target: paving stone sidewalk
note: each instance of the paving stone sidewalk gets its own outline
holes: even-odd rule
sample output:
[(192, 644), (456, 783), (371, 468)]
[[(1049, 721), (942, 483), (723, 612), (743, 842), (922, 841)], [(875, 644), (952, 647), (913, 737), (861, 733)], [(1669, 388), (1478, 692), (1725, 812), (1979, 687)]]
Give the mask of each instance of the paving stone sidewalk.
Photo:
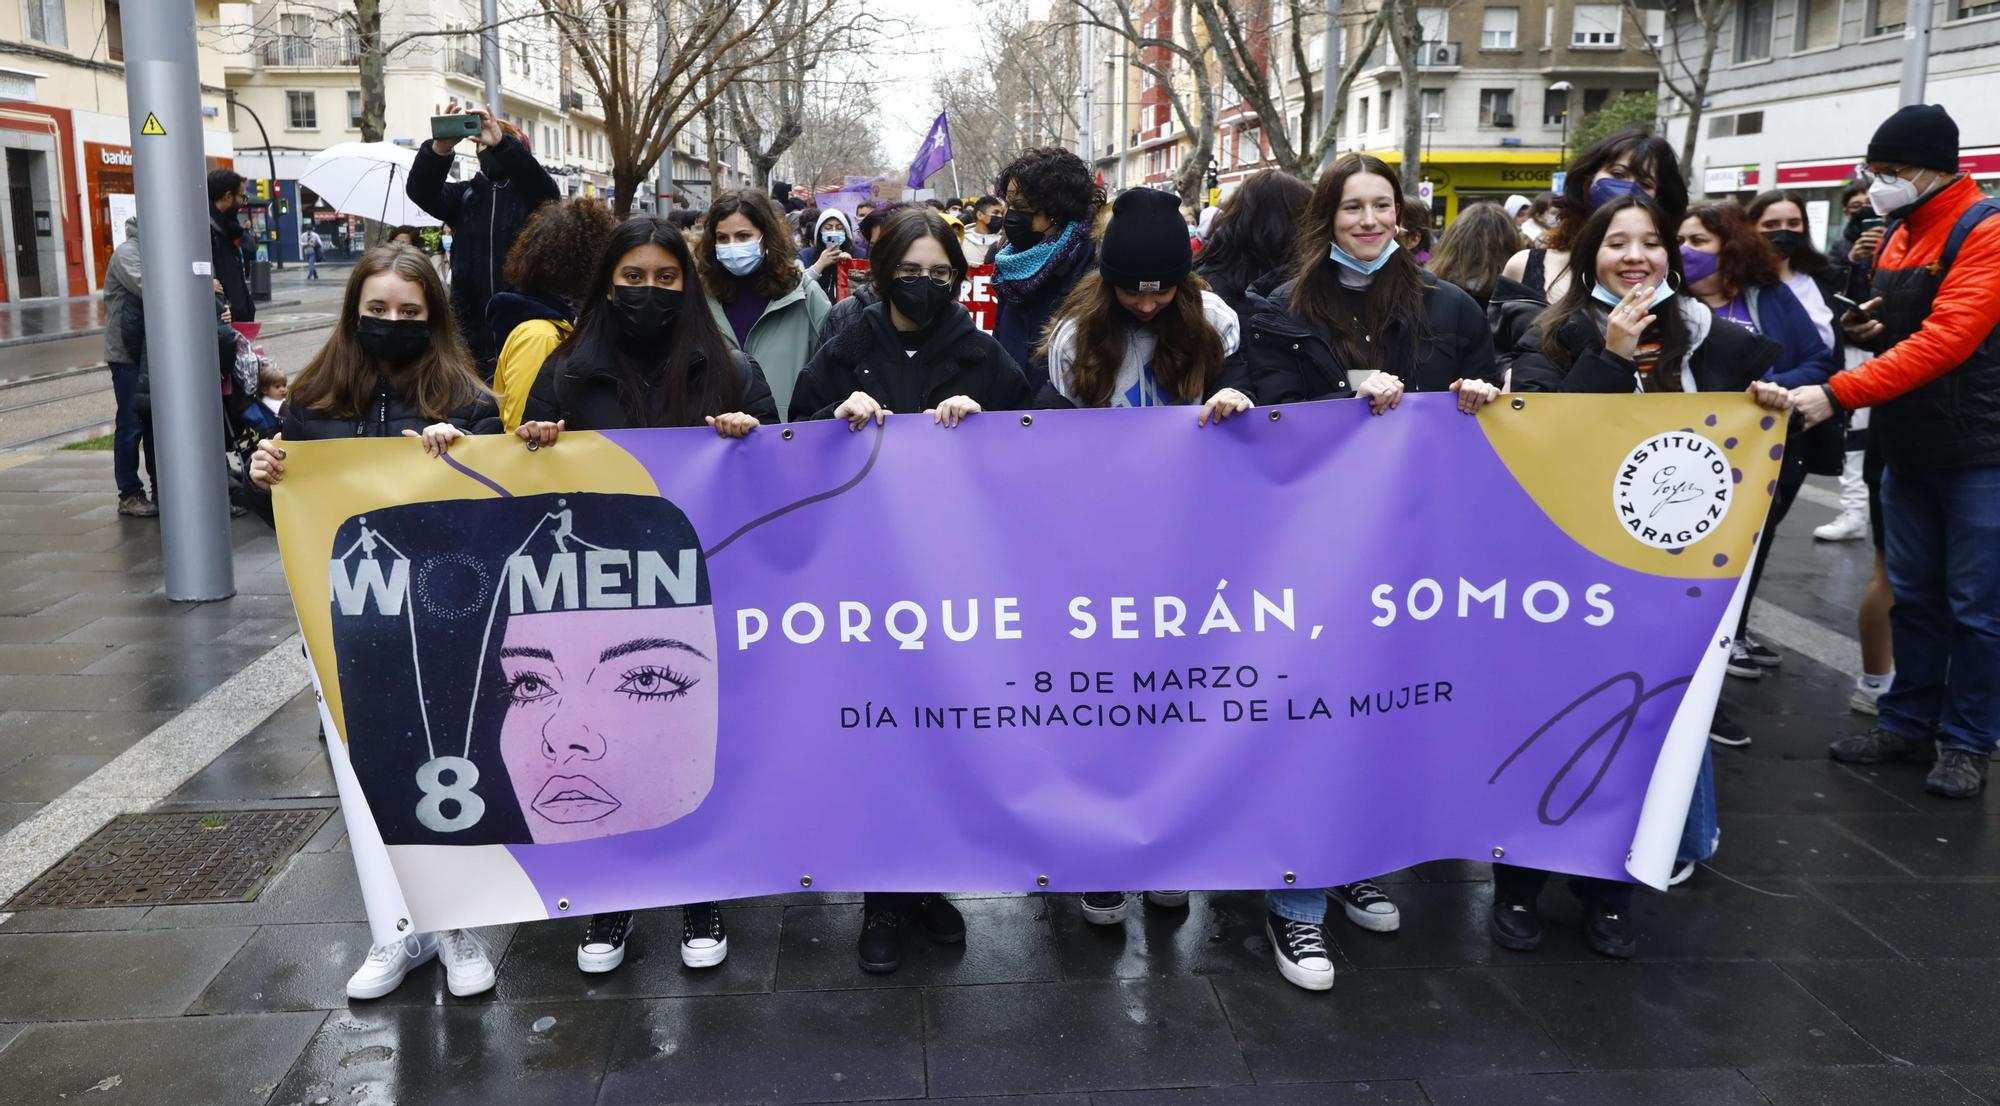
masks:
[[(1298, 992), (1272, 971), (1258, 895), (1197, 893), (1188, 911), (1137, 910), (1120, 930), (1087, 926), (1070, 896), (962, 896), (971, 939), (959, 950), (914, 945), (903, 970), (887, 978), (862, 975), (853, 958), (861, 914), (853, 896), (794, 894), (731, 904), (731, 958), (704, 973), (678, 965), (674, 910), (644, 913), (626, 966), (608, 979), (575, 971), (573, 921), (484, 931), (500, 970), (497, 990), (469, 1001), (449, 997), (434, 966), (381, 1002), (349, 1004), (341, 988), (369, 940), (342, 826), (332, 818), (251, 904), (18, 912), (0, 926), (0, 1102), (230, 1104), (855, 1102), (954, 1099), (1054, 1106), (1603, 1103), (1921, 1103), (1938, 1106), (2000, 1101), (2000, 1065), (1990, 1028), (2000, 1021), (2000, 810), (1993, 799), (1953, 804), (1922, 795), (1920, 766), (1852, 770), (1826, 761), (1824, 742), (1864, 721), (1847, 713), (1848, 677), (1787, 650), (1783, 668), (1757, 684), (1731, 680), (1725, 702), (1756, 738), (1748, 749), (1715, 749), (1724, 836), (1713, 866), (1667, 896), (1641, 891), (1639, 958), (1607, 963), (1584, 949), (1573, 904), (1551, 889), (1551, 929), (1539, 954), (1502, 952), (1485, 937), (1486, 866), (1446, 861), (1391, 875), (1403, 931), (1383, 936), (1333, 923), (1339, 978), (1330, 995)], [(251, 519), (236, 524), (238, 597), (190, 609), (163, 600), (155, 523), (115, 516), (106, 455), (58, 454), (0, 472), (0, 832), (20, 822), (295, 631), (270, 535)], [(166, 810), (332, 807), (333, 789), (309, 694), (296, 695), (165, 799)], [(1869, 553), (1805, 537), (1832, 512), (1801, 501), (1775, 552), (1765, 598), (1848, 635)]]

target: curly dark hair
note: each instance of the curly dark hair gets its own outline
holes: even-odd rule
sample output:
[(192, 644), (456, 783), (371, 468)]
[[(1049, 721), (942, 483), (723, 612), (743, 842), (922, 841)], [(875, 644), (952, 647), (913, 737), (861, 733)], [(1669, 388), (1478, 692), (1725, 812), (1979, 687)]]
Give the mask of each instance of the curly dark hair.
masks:
[[(741, 285), (748, 284), (756, 294), (772, 300), (784, 295), (799, 284), (801, 275), (797, 248), (787, 222), (774, 201), (753, 189), (740, 189), (721, 192), (705, 212), (696, 258), (704, 286), (719, 303), (733, 302)], [(738, 278), (717, 262), (715, 246), (718, 223), (732, 215), (741, 215), (759, 231), (764, 248), (762, 265), (747, 277)]]
[(1697, 220), (1718, 240), (1717, 272), (1723, 292), (1733, 296), (1751, 287), (1765, 288), (1778, 283), (1780, 259), (1766, 239), (1759, 233), (1744, 209), (1733, 200), (1696, 203), (1688, 208), (1683, 218)]
[(996, 192), (1003, 196), (1012, 188), (1016, 188), (1029, 207), (1047, 216), (1059, 226), (1076, 221), (1089, 221), (1106, 199), (1103, 189), (1096, 184), (1090, 170), (1077, 154), (1063, 147), (1049, 146), (1026, 150), (1004, 167), (996, 179)]
[(1597, 172), (1626, 159), (1635, 183), (1678, 225), (1689, 199), (1676, 152), (1668, 141), (1644, 128), (1636, 128), (1614, 133), (1580, 152), (1569, 167), (1563, 190), (1556, 202), (1562, 221), (1547, 243), (1551, 250), (1571, 251), (1584, 222), (1593, 214), (1587, 197)]
[(619, 223), (603, 202), (590, 198), (578, 198), (540, 205), (521, 230), (505, 259), (504, 279), (515, 289), (551, 294), (575, 303), (585, 292), (604, 245)]

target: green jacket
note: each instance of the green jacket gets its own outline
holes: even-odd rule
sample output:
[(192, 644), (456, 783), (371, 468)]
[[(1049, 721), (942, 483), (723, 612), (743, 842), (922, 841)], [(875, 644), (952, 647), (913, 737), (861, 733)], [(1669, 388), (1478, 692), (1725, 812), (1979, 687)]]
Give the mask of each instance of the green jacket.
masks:
[[(788, 411), (796, 381), (809, 357), (818, 349), (821, 330), (832, 305), (809, 272), (802, 271), (799, 283), (793, 290), (771, 301), (754, 324), (741, 348), (761, 368), (781, 417)], [(718, 327), (734, 345), (734, 332), (720, 304), (711, 294), (707, 303)]]

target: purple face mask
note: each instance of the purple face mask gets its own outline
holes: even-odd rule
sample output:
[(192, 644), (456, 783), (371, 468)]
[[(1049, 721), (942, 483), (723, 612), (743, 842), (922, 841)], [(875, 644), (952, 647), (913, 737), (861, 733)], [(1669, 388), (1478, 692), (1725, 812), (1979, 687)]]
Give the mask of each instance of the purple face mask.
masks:
[(1715, 274), (1718, 266), (1718, 255), (1694, 249), (1683, 244), (1680, 249), (1684, 279), (1690, 285), (1700, 282)]

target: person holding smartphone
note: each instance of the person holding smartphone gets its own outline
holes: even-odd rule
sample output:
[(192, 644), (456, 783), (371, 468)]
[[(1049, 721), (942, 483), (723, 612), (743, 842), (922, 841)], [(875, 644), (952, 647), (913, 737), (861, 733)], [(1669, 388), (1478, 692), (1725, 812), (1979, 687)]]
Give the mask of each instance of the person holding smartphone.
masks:
[[(509, 289), (504, 273), (506, 256), (534, 210), (561, 197), (553, 178), (534, 157), (527, 137), (505, 121), (495, 118), (490, 106), (474, 111), (453, 103), (433, 119), (433, 140), (420, 145), (405, 189), (410, 200), (429, 215), (460, 230), (452, 246), (450, 292), (453, 313), (483, 378), (492, 379), (504, 334), (496, 336), (487, 320), (486, 304), (498, 292)], [(476, 143), (480, 169), (468, 181), (447, 180), (459, 144), (468, 136)], [(478, 119), (476, 131), (462, 121), (466, 115)]]

